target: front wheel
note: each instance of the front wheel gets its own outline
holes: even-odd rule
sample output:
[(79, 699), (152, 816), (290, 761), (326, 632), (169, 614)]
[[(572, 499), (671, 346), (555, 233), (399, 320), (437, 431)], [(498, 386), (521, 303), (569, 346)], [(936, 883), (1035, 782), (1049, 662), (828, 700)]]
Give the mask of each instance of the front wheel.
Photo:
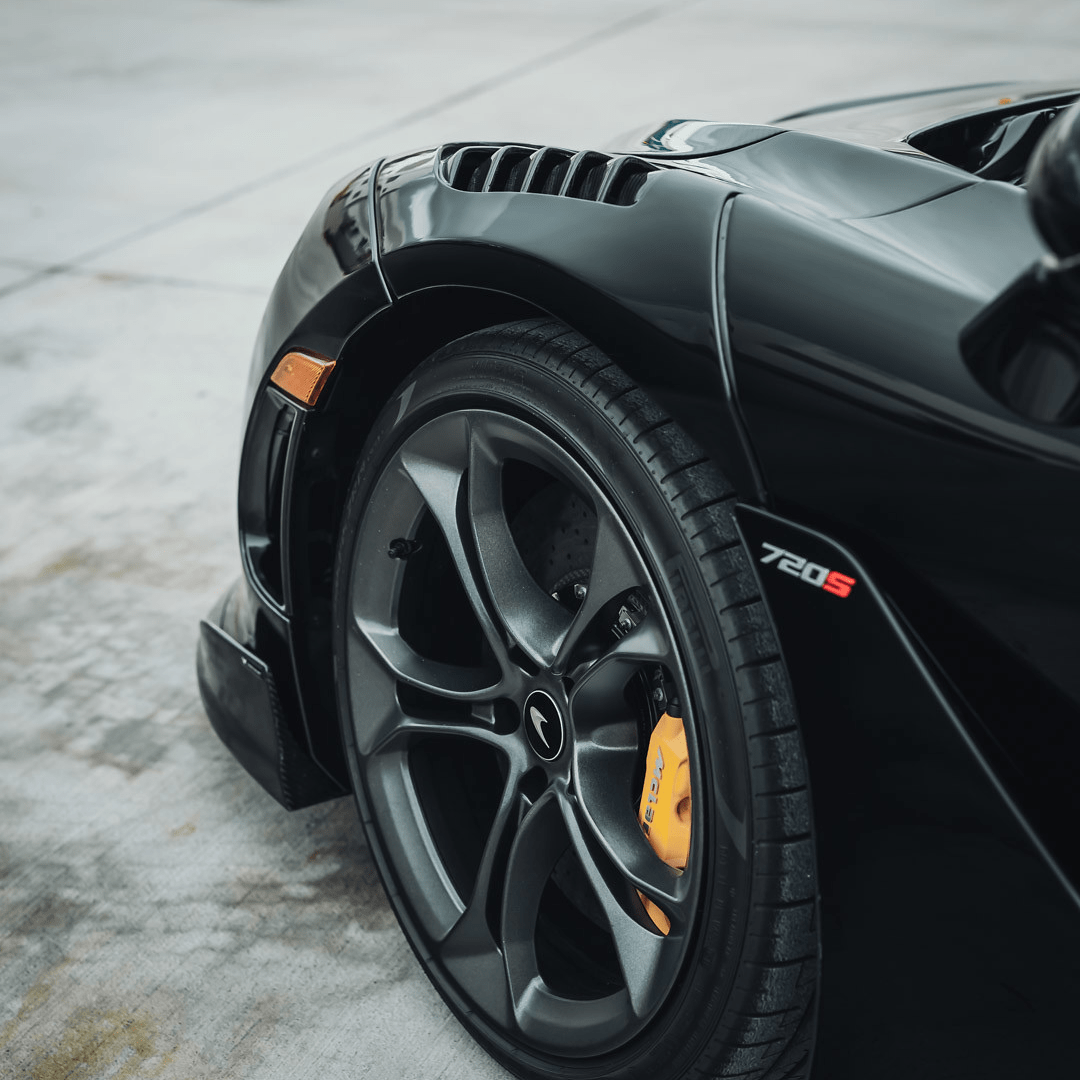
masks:
[(351, 486), (337, 557), (335, 659), (343, 732), (361, 819), (396, 914), (427, 975), (463, 1023), (508, 1069), (528, 1078), (805, 1077), (809, 1070), (819, 956), (816, 879), (806, 769), (791, 694), (772, 625), (736, 526), (731, 486), (686, 435), (608, 359), (561, 324), (533, 319), (461, 338), (426, 360), (396, 393), (375, 423)]

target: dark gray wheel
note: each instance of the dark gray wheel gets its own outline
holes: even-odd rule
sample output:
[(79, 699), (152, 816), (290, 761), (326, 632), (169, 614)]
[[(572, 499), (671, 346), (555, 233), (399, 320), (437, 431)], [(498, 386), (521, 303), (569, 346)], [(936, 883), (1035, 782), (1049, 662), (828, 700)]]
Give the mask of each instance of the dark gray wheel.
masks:
[(369, 438), (350, 493), (337, 560), (335, 657), (343, 728), (361, 819), (401, 925), (435, 985), (465, 1024), (508, 1067), (526, 1077), (803, 1076), (808, 1068), (818, 963), (816, 888), (805, 766), (782, 660), (735, 523), (732, 490), (710, 462), (617, 367), (557, 322), (529, 321), (462, 338), (426, 361), (386, 405)]

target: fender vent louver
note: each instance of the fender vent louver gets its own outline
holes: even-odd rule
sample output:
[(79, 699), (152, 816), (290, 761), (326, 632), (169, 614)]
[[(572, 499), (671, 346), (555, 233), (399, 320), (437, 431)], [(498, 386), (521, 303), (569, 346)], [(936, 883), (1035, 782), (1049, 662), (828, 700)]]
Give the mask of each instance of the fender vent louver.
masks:
[(620, 167), (608, 189), (605, 201), (620, 205), (629, 205), (636, 201), (638, 193), (644, 185), (649, 172), (654, 171), (654, 167), (639, 159), (625, 158), (620, 161)]
[(649, 173), (657, 171), (657, 167), (641, 159), (630, 157), (614, 157), (590, 151), (576, 153), (553, 147), (537, 148), (514, 145), (494, 146), (456, 146), (444, 147), (441, 153), (442, 177), (449, 185), (458, 190), (473, 192), (527, 192), (573, 198), (622, 206), (632, 205), (636, 201)]

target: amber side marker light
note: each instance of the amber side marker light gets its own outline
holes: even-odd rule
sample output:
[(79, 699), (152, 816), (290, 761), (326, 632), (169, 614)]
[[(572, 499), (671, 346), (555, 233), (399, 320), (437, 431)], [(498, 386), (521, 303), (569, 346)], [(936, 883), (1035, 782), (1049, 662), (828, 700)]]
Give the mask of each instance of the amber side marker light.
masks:
[(311, 406), (315, 404), (335, 366), (336, 361), (296, 351), (286, 354), (278, 363), (271, 376), (271, 382), (288, 394), (306, 405)]

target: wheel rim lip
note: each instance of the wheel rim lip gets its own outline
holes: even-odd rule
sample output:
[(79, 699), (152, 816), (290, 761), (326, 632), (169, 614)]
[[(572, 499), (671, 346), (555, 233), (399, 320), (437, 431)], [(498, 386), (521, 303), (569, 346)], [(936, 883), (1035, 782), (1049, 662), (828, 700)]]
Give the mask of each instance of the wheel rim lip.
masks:
[[(507, 1038), (507, 1023), (478, 1003), (438, 954), (429, 926), (460, 916), (463, 906), (423, 827), (423, 810), (414, 792), (408, 799), (412, 841), (401, 846), (426, 849), (443, 887), (441, 896), (431, 897), (415, 879), (409, 857), (393, 858), (394, 839), (406, 839), (400, 828), (385, 828), (394, 800), (388, 787), (379, 792), (379, 772), (392, 775), (396, 770), (404, 783), (397, 794), (411, 787), (404, 753), (397, 758), (378, 754), (391, 768), (374, 771), (361, 761), (359, 772), (368, 794), (368, 828), (374, 828), (382, 840), (384, 875), (395, 884), (394, 905), (415, 945), (439, 977), (440, 989), (464, 1011), (481, 1017)], [(684, 701), (690, 702), (689, 685), (666, 605), (670, 601), (657, 570), (629, 530), (625, 514), (593, 470), (598, 468), (585, 449), (572, 443), (575, 453), (560, 441), (561, 432), (551, 430), (540, 416), (523, 417), (500, 409), (469, 407), (448, 410), (407, 431), (374, 475), (373, 487), (395, 466), (403, 450), (420, 431), (454, 413), (495, 422), (502, 440), (515, 451), (512, 457), (541, 466), (611, 513), (645, 564), (650, 595), (660, 601), (658, 611), (675, 663), (672, 672)], [(620, 1047), (637, 1036), (670, 998), (696, 926), (696, 919), (668, 939), (672, 945), (678, 944), (679, 958), (654, 1009), (628, 1022), (628, 993), (626, 987), (606, 996), (580, 999), (559, 994), (541, 982), (522, 998), (526, 1005), (516, 1010), (517, 1031), (508, 1037), (556, 1057), (569, 1050), (592, 1055)], [(537, 753), (546, 766), (569, 754), (567, 778), (571, 787), (580, 786), (581, 764), (575, 743), (575, 720), (568, 704), (563, 714), (551, 695), (538, 687), (526, 692), (525, 702), (540, 692), (559, 710), (561, 740), (558, 750), (548, 759)], [(695, 813), (691, 859), (700, 865), (705, 854), (701, 831), (705, 813)], [(694, 909), (702, 889), (702, 871), (689, 875), (685, 896)], [(703, 791), (696, 734), (691, 760), (695, 791)], [(364, 524), (361, 520), (353, 545), (354, 554), (363, 542)], [(359, 559), (354, 557), (349, 579), (349, 596)], [(687, 705), (688, 735), (693, 728), (692, 709)], [(514, 438), (525, 436), (524, 452)], [(350, 716), (355, 738), (361, 734)], [(423, 512), (422, 500), (416, 518)]]

